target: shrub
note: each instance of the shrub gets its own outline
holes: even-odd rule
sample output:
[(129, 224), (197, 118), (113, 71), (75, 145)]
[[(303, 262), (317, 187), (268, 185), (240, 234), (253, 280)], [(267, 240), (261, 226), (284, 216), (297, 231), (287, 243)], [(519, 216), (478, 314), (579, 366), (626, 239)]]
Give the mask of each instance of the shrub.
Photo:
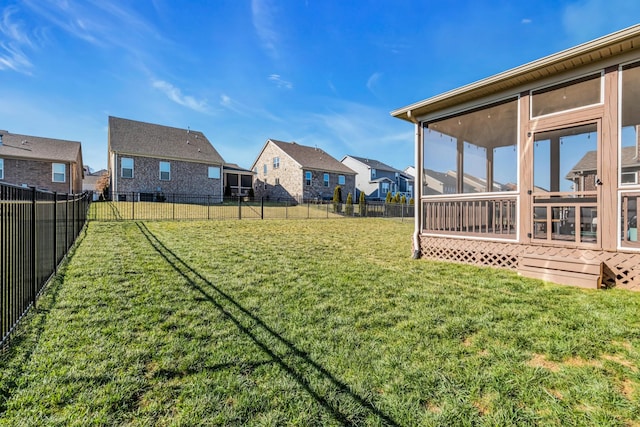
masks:
[(399, 204), (400, 202), (400, 197), (399, 193), (396, 193), (395, 196), (393, 196), (392, 202), (396, 204)]
[(333, 205), (333, 211), (337, 213), (341, 211), (342, 196), (341, 189), (341, 185), (340, 187), (339, 185), (335, 187), (332, 201)]
[(352, 194), (349, 192), (346, 200), (345, 213), (350, 216), (354, 215), (353, 214), (354, 209), (353, 206), (353, 201)]
[(405, 195), (402, 195), (401, 200), (400, 198), (400, 203), (405, 204), (406, 204), (407, 200)]
[(360, 216), (366, 216), (366, 201), (364, 192), (360, 192), (359, 201), (359, 208)]
[(386, 196), (385, 203), (390, 203), (392, 199), (392, 196), (390, 191), (389, 191)]

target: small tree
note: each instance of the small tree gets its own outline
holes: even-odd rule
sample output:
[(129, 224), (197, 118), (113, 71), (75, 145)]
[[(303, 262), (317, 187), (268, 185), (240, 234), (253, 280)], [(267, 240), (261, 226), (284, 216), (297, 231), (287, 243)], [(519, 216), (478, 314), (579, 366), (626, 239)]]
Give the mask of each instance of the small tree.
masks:
[(385, 203), (390, 203), (392, 199), (392, 195), (390, 191), (389, 191), (386, 196)]
[(411, 198), (410, 197), (409, 204), (413, 206), (414, 204), (414, 200), (415, 199)]
[(407, 200), (405, 195), (402, 195), (401, 200), (400, 198), (400, 203), (405, 204), (407, 203)]
[(392, 202), (396, 204), (399, 204), (400, 202), (400, 197), (399, 193), (396, 193), (395, 196), (393, 196)]
[(335, 212), (337, 213), (341, 211), (342, 196), (341, 191), (341, 186), (337, 185), (334, 190), (333, 198), (332, 200), (334, 211)]
[(352, 216), (353, 214), (354, 209), (353, 206), (353, 200), (351, 192), (349, 192), (346, 201), (345, 212), (348, 216)]
[(364, 192), (361, 191), (360, 193), (359, 200), (359, 212), (361, 217), (367, 216), (366, 215), (366, 201)]
[(103, 174), (105, 175), (102, 175), (97, 179), (95, 189), (98, 194), (100, 199), (107, 199), (108, 197), (110, 181), (110, 178), (108, 174)]

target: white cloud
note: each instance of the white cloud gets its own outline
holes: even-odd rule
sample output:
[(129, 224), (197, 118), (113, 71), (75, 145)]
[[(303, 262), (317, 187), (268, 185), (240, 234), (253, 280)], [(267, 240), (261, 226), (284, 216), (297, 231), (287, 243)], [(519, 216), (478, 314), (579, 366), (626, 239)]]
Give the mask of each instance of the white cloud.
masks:
[(15, 7), (9, 6), (4, 9), (0, 23), (0, 35), (3, 39), (0, 39), (0, 70), (11, 70), (27, 74), (29, 74), (32, 67), (31, 63), (23, 49), (26, 47), (32, 48), (33, 44), (27, 33), (23, 30), (21, 22), (14, 21), (12, 16), (19, 10)]
[(378, 82), (382, 76), (382, 73), (378, 72), (375, 72), (375, 73), (371, 75), (367, 81), (366, 86), (367, 87), (369, 91), (374, 92), (374, 89)]
[(279, 35), (275, 28), (274, 21), (274, 6), (270, 0), (252, 0), (251, 4), (252, 12), (252, 22), (258, 36), (268, 54), (274, 58), (278, 58), (278, 52), (277, 47), (279, 40)]
[(532, 20), (528, 18), (523, 18), (521, 21), (522, 24), (531, 24), (532, 22)]
[(206, 100), (198, 100), (191, 96), (183, 95), (180, 89), (167, 82), (160, 80), (152, 80), (152, 86), (161, 91), (171, 100), (180, 105), (201, 113), (210, 114)]
[(587, 1), (574, 2), (565, 7), (563, 14), (563, 22), (565, 30), (572, 40), (572, 42), (583, 42), (632, 25), (637, 24), (637, 18), (640, 14), (640, 2), (624, 0), (585, 0)]
[(291, 89), (293, 88), (293, 84), (290, 82), (282, 79), (280, 75), (276, 74), (272, 74), (267, 78), (270, 80), (275, 82), (278, 88)]

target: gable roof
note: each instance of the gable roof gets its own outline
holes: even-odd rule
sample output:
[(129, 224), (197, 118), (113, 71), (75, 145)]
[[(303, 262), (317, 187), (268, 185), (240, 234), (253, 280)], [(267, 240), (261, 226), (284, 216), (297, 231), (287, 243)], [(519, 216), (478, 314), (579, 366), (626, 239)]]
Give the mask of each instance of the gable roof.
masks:
[(7, 131), (2, 130), (2, 143), (0, 146), (0, 157), (9, 157), (38, 160), (75, 163), (81, 155), (81, 143), (76, 141), (72, 141), (41, 137), (18, 134), (14, 134)]
[(388, 165), (376, 160), (350, 155), (344, 157), (350, 157), (359, 162), (373, 169), (393, 172), (397, 172), (401, 173), (401, 171)]
[(289, 143), (272, 139), (269, 139), (267, 143), (271, 142), (279, 148), (304, 168), (324, 171), (329, 172), (334, 172), (354, 175), (357, 173), (319, 148), (301, 145), (294, 142)]
[[(581, 173), (595, 171), (597, 168), (597, 151), (593, 150), (585, 153), (584, 155), (568, 173), (566, 178), (569, 179), (576, 174)], [(622, 168), (627, 168), (635, 166), (640, 168), (640, 160), (637, 156), (636, 146), (628, 146), (626, 147), (622, 147), (621, 152), (621, 164)]]
[(609, 59), (618, 55), (638, 49), (640, 45), (640, 25), (633, 26), (529, 63), (441, 94), (390, 112), (392, 116), (411, 122), (422, 116), (447, 108), (504, 91), (515, 89), (547, 77), (557, 75), (577, 68)]
[(121, 154), (138, 155), (148, 157), (192, 161), (206, 163), (223, 164), (224, 160), (202, 132), (188, 129), (182, 129), (109, 116), (109, 151)]

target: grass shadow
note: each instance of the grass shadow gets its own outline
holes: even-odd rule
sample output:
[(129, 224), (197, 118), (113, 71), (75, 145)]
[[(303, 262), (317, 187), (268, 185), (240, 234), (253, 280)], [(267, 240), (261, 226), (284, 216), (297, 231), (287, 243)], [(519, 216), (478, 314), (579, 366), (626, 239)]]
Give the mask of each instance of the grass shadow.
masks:
[[(327, 380), (333, 390), (356, 405), (365, 412), (374, 416), (386, 425), (393, 426), (399, 425), (394, 419), (351, 390), (349, 386), (338, 379), (323, 366), (309, 357), (309, 355), (269, 326), (260, 318), (245, 308), (233, 298), (198, 272), (167, 247), (141, 222), (135, 222), (138, 228), (151, 245), (165, 261), (197, 291), (202, 295), (204, 299), (212, 304), (241, 331), (245, 334), (281, 368), (305, 389), (307, 393), (331, 414), (336, 420), (344, 425), (358, 424), (358, 420), (353, 420), (346, 414), (341, 411), (338, 404), (315, 390), (310, 377), (311, 371), (320, 379)], [(276, 347), (277, 343), (284, 345), (288, 352), (284, 355), (278, 354)]]

